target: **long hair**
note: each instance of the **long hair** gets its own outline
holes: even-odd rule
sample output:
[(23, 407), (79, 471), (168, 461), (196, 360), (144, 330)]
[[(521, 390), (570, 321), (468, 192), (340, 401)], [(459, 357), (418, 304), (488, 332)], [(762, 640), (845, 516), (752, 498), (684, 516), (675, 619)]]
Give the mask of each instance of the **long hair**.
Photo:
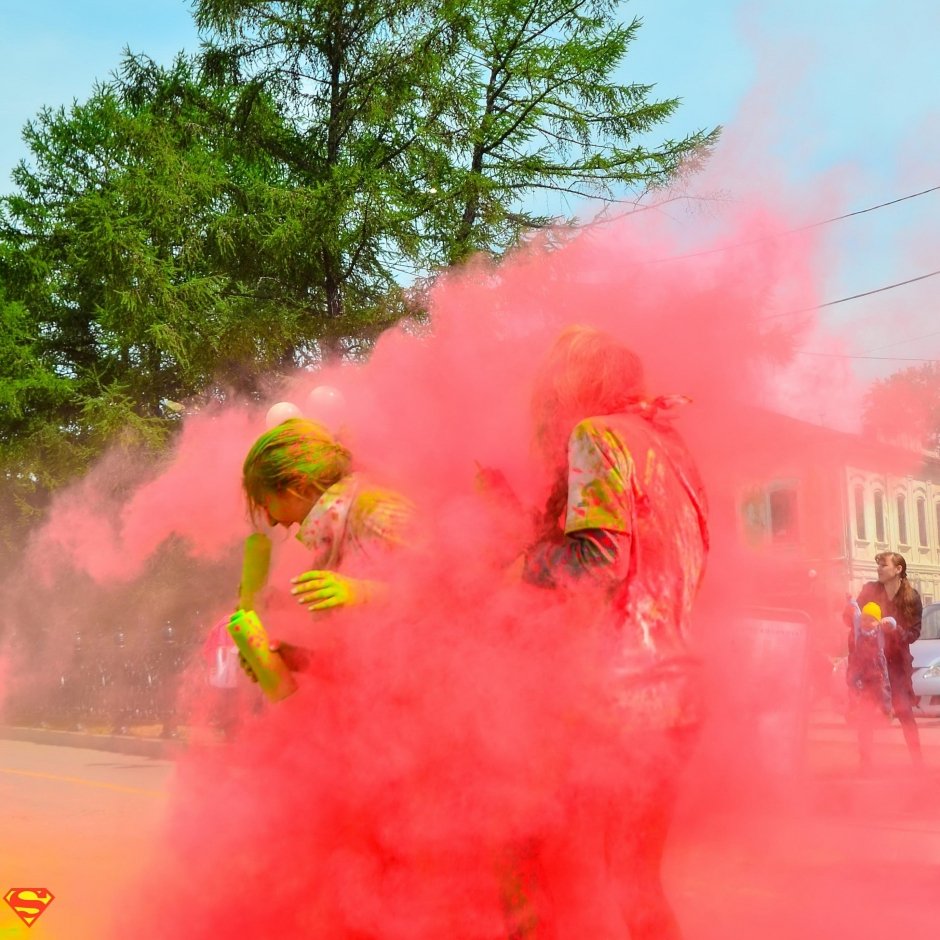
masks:
[(322, 424), (303, 418), (290, 418), (265, 432), (253, 444), (243, 464), (242, 483), (250, 514), (254, 517), (267, 495), (294, 490), (305, 495), (313, 492), (321, 493), (347, 475), (351, 467), (351, 455)]
[(544, 536), (557, 531), (558, 521), (567, 500), (567, 440), (576, 424), (587, 417), (621, 412), (645, 398), (645, 381), (641, 362), (635, 354), (610, 335), (591, 327), (578, 325), (566, 328), (558, 337), (542, 364), (536, 377), (532, 399), (532, 409), (536, 447), (554, 470), (554, 482), (541, 518), (540, 529)]
[(906, 560), (900, 553), (884, 552), (875, 556), (876, 564), (883, 559), (890, 559), (893, 565), (901, 568), (899, 587), (895, 602), (898, 609), (905, 621), (904, 627), (908, 626), (913, 616), (917, 601), (917, 593), (908, 580)]

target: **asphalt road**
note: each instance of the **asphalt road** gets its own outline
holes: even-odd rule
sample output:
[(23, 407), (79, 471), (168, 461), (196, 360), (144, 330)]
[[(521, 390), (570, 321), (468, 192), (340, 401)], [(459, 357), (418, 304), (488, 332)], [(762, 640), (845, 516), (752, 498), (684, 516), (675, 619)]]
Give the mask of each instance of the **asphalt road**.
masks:
[(173, 767), (167, 762), (100, 751), (0, 740), (0, 897), (13, 888), (47, 888), (55, 898), (28, 929), (9, 906), (0, 900), (0, 938), (28, 937), (32, 940), (102, 940), (109, 936), (109, 913), (114, 898), (145, 862), (167, 804), (167, 783)]
[[(881, 768), (874, 778), (862, 779), (854, 773), (852, 740), (837, 727), (814, 738), (815, 771), (796, 799), (748, 800), (744, 793), (721, 796), (697, 794), (693, 783), (670, 842), (665, 868), (667, 887), (689, 940), (790, 940), (834, 935), (860, 940), (880, 940), (889, 935), (933, 936), (940, 914), (940, 726), (925, 729), (928, 770), (914, 776), (896, 731), (884, 737)], [(0, 900), (0, 940), (117, 940), (109, 924), (115, 901), (140, 875), (155, 850), (173, 768), (170, 762), (97, 750), (0, 740), (0, 898), (13, 888), (46, 888), (56, 897), (30, 929)], [(168, 909), (168, 938), (172, 938), (172, 912)]]

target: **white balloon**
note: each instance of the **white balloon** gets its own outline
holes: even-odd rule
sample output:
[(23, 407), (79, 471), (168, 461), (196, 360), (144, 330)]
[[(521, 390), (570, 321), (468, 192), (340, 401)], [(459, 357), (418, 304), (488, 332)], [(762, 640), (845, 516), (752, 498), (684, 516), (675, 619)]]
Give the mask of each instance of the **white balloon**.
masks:
[(289, 418), (300, 417), (304, 416), (301, 410), (295, 403), (286, 401), (282, 401), (271, 406), (267, 412), (265, 418), (265, 423), (266, 429), (271, 429)]
[(306, 401), (307, 410), (310, 417), (329, 427), (334, 428), (341, 423), (341, 419), (345, 406), (345, 398), (339, 390), (333, 387), (324, 385), (315, 387), (309, 394)]

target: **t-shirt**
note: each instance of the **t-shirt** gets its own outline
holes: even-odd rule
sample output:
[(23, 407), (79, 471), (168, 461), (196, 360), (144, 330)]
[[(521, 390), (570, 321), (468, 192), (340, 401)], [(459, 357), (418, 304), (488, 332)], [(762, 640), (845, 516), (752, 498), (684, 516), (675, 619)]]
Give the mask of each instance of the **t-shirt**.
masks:
[(563, 522), (564, 538), (539, 542), (526, 555), (526, 578), (531, 581), (576, 590), (584, 577), (605, 582), (606, 616), (616, 627), (621, 674), (648, 679), (658, 672), (682, 671), (690, 658), (692, 604), (704, 571), (708, 542), (704, 493), (691, 457), (678, 435), (637, 412), (582, 419), (573, 429), (568, 443), (568, 498)]
[(312, 552), (312, 567), (335, 570), (342, 566), (376, 559), (386, 548), (404, 543), (413, 514), (413, 506), (408, 500), (392, 491), (375, 486), (362, 475), (355, 473), (345, 477), (322, 494), (301, 524), (296, 537)]

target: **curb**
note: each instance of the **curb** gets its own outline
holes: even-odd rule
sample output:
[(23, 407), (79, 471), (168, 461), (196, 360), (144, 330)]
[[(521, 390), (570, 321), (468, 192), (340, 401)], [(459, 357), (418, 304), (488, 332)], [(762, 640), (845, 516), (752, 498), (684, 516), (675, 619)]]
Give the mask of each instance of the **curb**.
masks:
[(97, 734), (27, 727), (5, 726), (0, 725), (0, 739), (54, 746), (60, 746), (114, 752), (132, 756), (147, 757), (162, 760), (173, 760), (186, 750), (187, 745), (182, 741), (119, 735)]

